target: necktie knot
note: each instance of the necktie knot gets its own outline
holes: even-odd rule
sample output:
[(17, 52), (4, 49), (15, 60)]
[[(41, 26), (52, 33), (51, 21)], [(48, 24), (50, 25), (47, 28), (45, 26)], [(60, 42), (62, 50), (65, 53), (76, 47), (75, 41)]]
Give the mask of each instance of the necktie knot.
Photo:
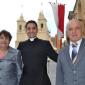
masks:
[(74, 44), (73, 42), (72, 47), (74, 47), (72, 48), (77, 47), (77, 43)]

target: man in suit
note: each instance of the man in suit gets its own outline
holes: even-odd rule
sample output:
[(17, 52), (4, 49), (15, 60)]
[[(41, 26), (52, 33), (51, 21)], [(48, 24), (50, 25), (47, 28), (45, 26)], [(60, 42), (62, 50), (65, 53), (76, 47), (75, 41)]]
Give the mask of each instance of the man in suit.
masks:
[(35, 21), (31, 20), (27, 22), (25, 26), (26, 30), (26, 34), (28, 35), (29, 39), (25, 41), (20, 43), (18, 47), (19, 50), (21, 51), (23, 63), (24, 67), (23, 65), (23, 71), (20, 82), (20, 85), (51, 85), (50, 79), (49, 78), (47, 74), (47, 59), (48, 57), (54, 61), (57, 62), (57, 55), (58, 55), (53, 49), (49, 41), (39, 39), (35, 36), (37, 36), (38, 29), (37, 24)]
[(82, 38), (82, 26), (83, 28), (81, 21), (74, 19), (72, 19), (72, 21), (71, 19), (67, 25), (66, 34), (67, 32), (67, 37), (69, 38), (69, 42), (67, 46), (60, 51), (58, 58), (57, 70), (56, 79), (56, 85), (85, 85), (85, 39)]

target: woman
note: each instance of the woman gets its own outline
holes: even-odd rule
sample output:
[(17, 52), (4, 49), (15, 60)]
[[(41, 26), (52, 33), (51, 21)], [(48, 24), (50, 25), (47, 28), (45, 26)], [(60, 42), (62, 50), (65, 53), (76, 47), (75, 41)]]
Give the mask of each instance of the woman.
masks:
[(6, 30), (2, 30), (0, 33), (0, 85), (18, 85), (19, 80), (20, 78), (22, 66), (21, 57), (20, 52), (18, 50), (11, 47), (9, 45), (12, 38), (11, 34), (7, 31)]

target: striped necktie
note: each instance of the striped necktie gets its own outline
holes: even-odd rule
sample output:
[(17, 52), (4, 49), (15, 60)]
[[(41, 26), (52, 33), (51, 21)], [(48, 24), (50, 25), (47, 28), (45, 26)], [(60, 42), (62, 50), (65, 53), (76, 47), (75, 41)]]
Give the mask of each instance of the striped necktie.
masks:
[(72, 61), (73, 61), (77, 54), (77, 44), (73, 45), (75, 44), (72, 44), (72, 49), (73, 47), (72, 52)]

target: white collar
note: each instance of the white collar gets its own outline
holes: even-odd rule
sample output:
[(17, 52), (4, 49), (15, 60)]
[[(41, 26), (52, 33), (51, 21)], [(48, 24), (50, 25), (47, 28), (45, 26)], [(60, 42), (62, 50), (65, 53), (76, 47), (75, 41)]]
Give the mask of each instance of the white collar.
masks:
[[(81, 39), (76, 42), (79, 46), (80, 46), (82, 39)], [(76, 44), (74, 42), (70, 41), (70, 45), (72, 45), (73, 43)]]
[(34, 41), (34, 40), (36, 37), (32, 38), (29, 38), (29, 39), (31, 42)]

